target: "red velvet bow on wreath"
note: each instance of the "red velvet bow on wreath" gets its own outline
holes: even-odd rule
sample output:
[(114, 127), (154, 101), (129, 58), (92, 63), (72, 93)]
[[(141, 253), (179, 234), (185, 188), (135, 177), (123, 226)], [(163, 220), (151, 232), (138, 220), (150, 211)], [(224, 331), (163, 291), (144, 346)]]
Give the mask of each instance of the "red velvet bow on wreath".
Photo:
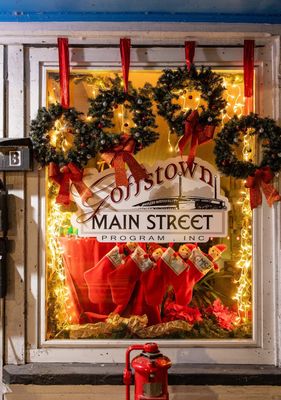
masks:
[(101, 156), (107, 163), (112, 165), (115, 170), (115, 176), (116, 186), (128, 186), (128, 179), (126, 174), (125, 163), (128, 166), (137, 184), (141, 180), (147, 178), (147, 173), (144, 167), (141, 166), (133, 156), (135, 145), (135, 141), (130, 137), (124, 135), (121, 141), (124, 142), (110, 150), (112, 151), (102, 153)]
[(59, 192), (56, 198), (56, 203), (61, 204), (68, 205), (70, 202), (70, 184), (72, 183), (76, 189), (80, 196), (83, 201), (87, 201), (92, 195), (91, 191), (85, 184), (82, 180), (83, 176), (83, 170), (79, 169), (74, 163), (70, 163), (66, 165), (61, 168), (55, 163), (51, 162), (48, 170), (49, 176), (53, 181), (59, 185)]
[(206, 125), (204, 126), (200, 124), (199, 119), (199, 114), (197, 110), (194, 110), (187, 118), (185, 122), (185, 128), (184, 135), (180, 139), (178, 143), (178, 147), (182, 156), (184, 148), (190, 139), (191, 139), (190, 149), (187, 161), (188, 165), (192, 165), (195, 157), (198, 145), (205, 143), (212, 139), (214, 135), (215, 127), (214, 125)]
[(269, 167), (260, 168), (256, 170), (254, 175), (248, 177), (246, 181), (245, 187), (250, 189), (250, 201), (251, 209), (255, 208), (262, 204), (262, 191), (266, 198), (268, 205), (271, 207), (273, 203), (281, 200), (281, 197), (277, 191), (270, 182), (273, 180), (274, 175)]

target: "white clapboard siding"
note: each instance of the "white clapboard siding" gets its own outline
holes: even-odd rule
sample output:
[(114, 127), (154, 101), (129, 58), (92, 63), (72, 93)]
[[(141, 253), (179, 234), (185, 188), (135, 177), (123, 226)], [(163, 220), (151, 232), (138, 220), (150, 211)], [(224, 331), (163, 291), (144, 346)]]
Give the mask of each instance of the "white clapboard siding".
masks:
[[(6, 182), (10, 193), (9, 211), (10, 223), (9, 238), (11, 242), (12, 250), (9, 255), (8, 274), (8, 291), (5, 304), (5, 334), (7, 339), (5, 345), (5, 362), (9, 364), (21, 364), (25, 362), (25, 210), (24, 187), (25, 177), (22, 172), (10, 172), (6, 174)], [(24, 137), (24, 50), (22, 45), (10, 45), (7, 50), (7, 86), (6, 90), (7, 96), (7, 135), (9, 138)]]

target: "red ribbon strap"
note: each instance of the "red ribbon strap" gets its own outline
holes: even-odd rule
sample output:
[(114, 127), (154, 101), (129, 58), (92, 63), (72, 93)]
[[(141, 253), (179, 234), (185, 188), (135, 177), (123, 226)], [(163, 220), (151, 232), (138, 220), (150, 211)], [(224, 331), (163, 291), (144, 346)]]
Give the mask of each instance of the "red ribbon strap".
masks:
[(253, 40), (245, 40), (244, 43), (243, 64), (244, 74), (244, 88), (245, 106), (245, 110), (246, 114), (249, 114), (253, 109), (253, 92), (254, 70), (254, 55), (255, 41)]
[(191, 67), (191, 66), (193, 63), (193, 62), (195, 51), (196, 42), (194, 41), (185, 41), (185, 52), (186, 64), (189, 72)]
[(255, 208), (262, 204), (262, 191), (266, 198), (267, 202), (270, 207), (277, 201), (281, 201), (281, 197), (277, 191), (270, 182), (273, 180), (274, 175), (269, 167), (264, 167), (256, 170), (254, 175), (247, 178), (246, 182), (245, 187), (250, 189), (250, 201), (251, 209)]
[(131, 40), (127, 38), (121, 38), (120, 41), (120, 48), (122, 67), (124, 86), (124, 90), (127, 94), (128, 90), (128, 80), (129, 76), (130, 58), (130, 54)]
[(83, 170), (81, 170), (74, 164), (72, 162), (60, 169), (56, 163), (52, 162), (49, 165), (49, 176), (53, 181), (59, 185), (59, 192), (56, 201), (58, 204), (62, 204), (67, 205), (70, 203), (70, 183), (72, 183), (76, 189), (80, 196), (83, 201), (87, 201), (92, 195), (92, 193), (82, 180), (83, 178)]
[(110, 152), (102, 153), (102, 157), (105, 161), (113, 166), (115, 170), (115, 176), (116, 186), (128, 186), (128, 179), (126, 173), (125, 164), (127, 164), (137, 184), (141, 180), (147, 178), (147, 173), (145, 169), (136, 161), (132, 154), (133, 153), (135, 144), (133, 139), (124, 138), (124, 144), (116, 147)]
[(69, 102), (70, 104), (69, 97), (69, 58), (68, 39), (66, 38), (58, 38), (59, 61), (60, 88), (61, 104), (64, 108), (69, 108)]
[(215, 126), (211, 125), (207, 125), (203, 127), (199, 122), (199, 114), (197, 110), (194, 110), (187, 118), (185, 122), (185, 130), (184, 134), (180, 139), (178, 145), (181, 155), (183, 155), (183, 150), (191, 137), (191, 142), (190, 149), (187, 161), (188, 165), (192, 165), (195, 157), (198, 145), (205, 143), (212, 139), (215, 131)]
[(243, 59), (244, 77), (244, 97), (252, 97), (253, 95), (253, 89), (254, 67), (254, 53), (255, 41), (253, 40), (245, 40), (244, 43), (244, 55)]

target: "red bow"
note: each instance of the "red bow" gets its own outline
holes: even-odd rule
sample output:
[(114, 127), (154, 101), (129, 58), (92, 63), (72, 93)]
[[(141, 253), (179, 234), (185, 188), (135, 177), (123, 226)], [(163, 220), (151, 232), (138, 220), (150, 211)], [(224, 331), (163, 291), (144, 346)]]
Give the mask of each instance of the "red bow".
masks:
[(49, 177), (56, 183), (60, 186), (58, 196), (57, 194), (56, 203), (61, 204), (68, 205), (70, 202), (70, 182), (74, 185), (82, 200), (87, 201), (92, 195), (92, 193), (82, 180), (83, 176), (83, 170), (80, 170), (74, 163), (70, 163), (60, 169), (58, 165), (53, 162), (49, 163)]
[(249, 176), (246, 181), (245, 187), (250, 189), (250, 201), (251, 209), (255, 208), (262, 204), (262, 190), (266, 198), (267, 202), (270, 207), (272, 206), (274, 202), (281, 200), (280, 195), (270, 182), (271, 182), (274, 176), (269, 166), (261, 168), (256, 170), (254, 176)]
[(191, 142), (190, 149), (187, 161), (188, 165), (192, 165), (196, 154), (197, 146), (201, 144), (205, 143), (213, 138), (214, 133), (215, 129), (215, 126), (211, 125), (202, 126), (199, 122), (199, 114), (197, 110), (194, 110), (187, 118), (185, 122), (185, 130), (184, 134), (180, 139), (178, 145), (181, 155), (183, 154), (183, 150), (190, 138), (191, 138)]
[(124, 137), (123, 139), (124, 143), (120, 145), (115, 147), (112, 151), (108, 152), (102, 153), (102, 157), (106, 162), (114, 167), (115, 171), (115, 176), (116, 186), (128, 186), (128, 179), (126, 173), (125, 164), (127, 164), (137, 184), (141, 180), (147, 178), (147, 173), (145, 169), (136, 161), (132, 154), (134, 150), (135, 144), (134, 140), (130, 138)]

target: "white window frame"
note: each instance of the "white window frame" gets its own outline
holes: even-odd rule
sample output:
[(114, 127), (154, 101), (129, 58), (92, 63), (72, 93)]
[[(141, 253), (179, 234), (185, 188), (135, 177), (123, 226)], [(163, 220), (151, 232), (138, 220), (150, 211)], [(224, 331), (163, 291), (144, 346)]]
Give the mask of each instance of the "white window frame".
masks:
[[(276, 238), (281, 226), (277, 221), (278, 205), (270, 209), (264, 204), (254, 212), (254, 239), (253, 243), (254, 261), (254, 323), (256, 327), (253, 339), (231, 340), (157, 340), (168, 356), (176, 363), (262, 364), (277, 364), (277, 317), (276, 285), (278, 244)], [(124, 349), (134, 340), (55, 340), (45, 341), (45, 260), (44, 256), (45, 214), (45, 176), (42, 170), (39, 177), (34, 173), (27, 177), (26, 193), (27, 203), (27, 221), (31, 221), (26, 230), (27, 262), (27, 313), (26, 362), (124, 362)], [(276, 49), (274, 38), (261, 40), (263, 47), (257, 47), (255, 53), (256, 63), (256, 108), (260, 114), (275, 118), (279, 117), (276, 64), (273, 62)], [(26, 63), (25, 67), (27, 84), (30, 89), (27, 99), (26, 120), (35, 117), (38, 108), (45, 104), (46, 80), (46, 69), (58, 68), (57, 47), (40, 48), (30, 47), (25, 50)], [(170, 48), (148, 47), (146, 48), (133, 48), (131, 54), (131, 68), (152, 68), (161, 69), (165, 66), (176, 66), (184, 64), (184, 52), (182, 48)], [(75, 68), (120, 69), (120, 57), (118, 48), (96, 48), (94, 46), (90, 48), (71, 48), (70, 53), (71, 66)], [(243, 51), (241, 47), (226, 48), (219, 46), (215, 48), (196, 48), (196, 63), (222, 68), (242, 68)]]

